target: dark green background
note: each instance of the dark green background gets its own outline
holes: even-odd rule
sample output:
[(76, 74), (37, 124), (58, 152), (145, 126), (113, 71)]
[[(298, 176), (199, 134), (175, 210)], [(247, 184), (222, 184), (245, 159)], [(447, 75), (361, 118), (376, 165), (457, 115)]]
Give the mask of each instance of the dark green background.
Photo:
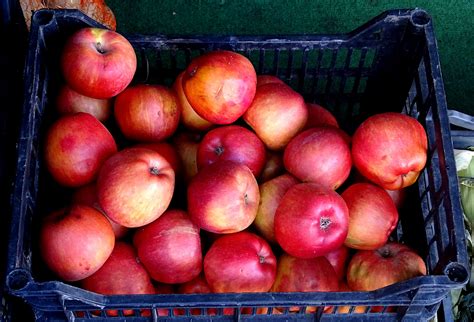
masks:
[(386, 9), (423, 7), (432, 16), (439, 48), (443, 75), (449, 108), (458, 110), (474, 115), (474, 74), (474, 0), (396, 1), (368, 0), (314, 0), (296, 0), (292, 1), (274, 0), (246, 0), (236, 1), (216, 0), (212, 1), (190, 0), (163, 0), (159, 1), (147, 0), (126, 1), (122, 0), (106, 0), (107, 4), (111, 7), (117, 17), (117, 31), (124, 32), (179, 34), (273, 34), (336, 33), (347, 32), (354, 29)]

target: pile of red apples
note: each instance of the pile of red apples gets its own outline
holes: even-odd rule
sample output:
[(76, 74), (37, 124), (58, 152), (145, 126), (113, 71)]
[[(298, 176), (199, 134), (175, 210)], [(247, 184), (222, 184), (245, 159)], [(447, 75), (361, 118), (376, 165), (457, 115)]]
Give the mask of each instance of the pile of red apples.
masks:
[[(292, 292), (370, 291), (426, 273), (425, 262), (412, 248), (389, 238), (397, 225), (405, 188), (415, 183), (426, 162), (428, 142), (424, 128), (415, 118), (399, 113), (387, 112), (370, 116), (350, 135), (340, 128), (334, 115), (323, 107), (305, 101), (301, 95), (275, 76), (257, 74), (251, 62), (244, 56), (230, 51), (212, 51), (195, 58), (179, 75), (171, 88), (161, 85), (132, 83), (137, 64), (134, 48), (122, 35), (105, 29), (84, 28), (74, 33), (63, 48), (60, 64), (64, 83), (55, 102), (59, 114), (43, 141), (45, 165), (55, 181), (66, 189), (74, 189), (69, 206), (44, 216), (40, 236), (40, 247), (44, 262), (60, 279), (101, 294)], [(111, 123), (119, 129), (120, 141), (109, 132)]]

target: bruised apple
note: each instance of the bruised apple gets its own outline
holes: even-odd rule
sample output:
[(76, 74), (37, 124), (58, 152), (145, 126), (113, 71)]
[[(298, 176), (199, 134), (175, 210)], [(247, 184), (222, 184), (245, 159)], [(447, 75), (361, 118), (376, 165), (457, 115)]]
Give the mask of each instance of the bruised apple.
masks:
[(153, 222), (145, 226), (138, 229), (133, 238), (133, 242), (138, 252), (138, 257), (154, 280), (164, 283), (174, 284), (187, 282), (198, 276), (202, 269), (202, 258), (201, 241), (199, 233), (199, 228), (192, 222), (187, 213), (181, 210), (168, 210), (163, 215)]
[(106, 261), (114, 249), (115, 241), (114, 233), (108, 220), (97, 210), (89, 206), (77, 204), (54, 212), (44, 218), (40, 231), (40, 248), (42, 257), (47, 266), (62, 279), (65, 281), (77, 281), (88, 277), (95, 273)]
[(186, 69), (183, 77), (182, 84), (186, 98), (198, 115), (210, 122), (216, 124), (231, 124), (244, 114), (254, 99), (257, 79), (255, 70), (249, 59), (238, 53), (222, 50), (209, 52), (193, 59)]
[(218, 160), (230, 160), (245, 165), (251, 170), (255, 177), (259, 176), (265, 163), (266, 152), (264, 143), (251, 131), (241, 126), (235, 125), (229, 125), (216, 128), (208, 132), (203, 138), (198, 148), (197, 155), (197, 160), (198, 170)]
[(59, 184), (69, 187), (78, 187), (93, 182), (96, 178), (103, 163), (113, 154), (118, 150), (114, 139), (105, 126), (93, 116), (87, 113), (80, 112), (75, 114), (65, 115), (58, 119), (48, 130), (45, 142), (45, 160), (47, 168), (53, 177)]
[(366, 119), (355, 131), (352, 141), (352, 156), (355, 167), (364, 177), (386, 189), (397, 190), (411, 185), (416, 182), (420, 172), (425, 167), (427, 156), (427, 136), (423, 127), (415, 118), (399, 113), (387, 112), (374, 115)]
[(202, 169), (191, 181), (187, 189), (188, 211), (190, 216), (195, 223), (202, 229), (215, 233), (232, 233), (241, 231), (249, 227), (254, 220), (257, 213), (260, 195), (257, 181), (248, 167), (233, 161), (224, 160), (220, 160)]
[(170, 204), (173, 195), (175, 180), (175, 175), (173, 169), (166, 159), (156, 152), (148, 149), (140, 148), (127, 148), (110, 157), (103, 165), (98, 178), (97, 189), (99, 204), (109, 218), (125, 227), (138, 227), (143, 226), (153, 221), (163, 214)]
[(275, 236), (278, 243), (289, 255), (300, 258), (312, 258), (325, 255), (337, 249), (342, 246), (347, 236), (349, 211), (343, 198), (336, 192), (319, 184), (313, 183), (301, 183), (293, 186), (287, 191), (281, 200), (275, 214), (274, 222)]
[(268, 292), (275, 281), (277, 263), (271, 248), (264, 239), (250, 232), (240, 232), (238, 233), (225, 235), (217, 239), (206, 254), (204, 258), (204, 271), (205, 277), (213, 292), (220, 293)]

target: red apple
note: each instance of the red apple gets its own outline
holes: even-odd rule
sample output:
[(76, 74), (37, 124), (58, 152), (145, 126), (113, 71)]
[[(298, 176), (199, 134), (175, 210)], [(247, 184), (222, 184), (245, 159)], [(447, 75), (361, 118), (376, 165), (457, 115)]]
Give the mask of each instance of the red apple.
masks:
[[(318, 257), (310, 259), (306, 259), (296, 258), (284, 253), (278, 260), (277, 276), (274, 284), (270, 292), (329, 292), (338, 291), (339, 284), (333, 268), (325, 257)], [(312, 306), (308, 306), (304, 309), (306, 314), (313, 314), (317, 311), (317, 307)], [(288, 308), (289, 312), (301, 312), (301, 307), (296, 306)], [(284, 308), (278, 308), (283, 312)], [(329, 309), (326, 307), (324, 313)]]
[(115, 242), (115, 237), (111, 226), (108, 220), (98, 211), (91, 207), (83, 205), (74, 205), (70, 207), (56, 211), (45, 217), (40, 232), (40, 248), (42, 257), (47, 266), (62, 279), (65, 281), (77, 281), (85, 278), (95, 273), (105, 262), (113, 250)]
[[(403, 206), (405, 202), (406, 196), (406, 188), (403, 188), (398, 190), (394, 190), (384, 189), (390, 196), (395, 204), (395, 205), (399, 211)], [(350, 177), (353, 183), (371, 183), (371, 181), (364, 177), (357, 169), (353, 168), (352, 173)]]
[(351, 170), (352, 164), (350, 148), (347, 142), (345, 134), (342, 130), (332, 127), (317, 127), (305, 131), (299, 134), (291, 140), (285, 149), (283, 159), (285, 167), (288, 171), (300, 180), (306, 182), (313, 182), (321, 184), (333, 190), (337, 189), (348, 177)]
[(175, 133), (178, 125), (181, 112), (181, 108), (177, 100), (176, 94), (171, 90), (163, 86), (140, 84), (126, 89), (116, 97), (114, 108), (114, 114), (121, 131), (126, 138), (144, 142), (155, 142), (166, 139)]
[(178, 286), (178, 293), (183, 294), (209, 293), (212, 293), (211, 289), (205, 278), (201, 273), (200, 275), (190, 281), (189, 281)]
[(344, 280), (346, 275), (346, 270), (349, 258), (350, 253), (349, 248), (344, 245), (337, 249), (330, 252), (325, 255), (326, 258), (334, 268), (336, 275), (340, 281)]
[[(333, 312), (339, 314), (362, 314), (366, 313), (367, 309), (367, 307), (363, 306), (354, 306), (351, 312), (351, 306), (332, 306), (328, 308), (330, 309), (329, 310), (325, 310), (324, 312), (329, 314)], [(352, 291), (347, 284), (347, 283), (340, 281), (339, 286), (339, 292), (352, 292)], [(372, 310), (376, 307), (372, 307), (372, 309), (370, 309), (370, 312), (375, 312)]]
[(97, 210), (101, 211), (99, 204), (98, 205), (97, 194), (96, 183), (94, 182), (78, 188), (74, 191), (72, 196), (71, 201), (74, 204), (81, 204), (96, 208)]
[[(406, 196), (407, 192), (407, 188), (404, 188), (396, 190), (383, 189), (389, 194), (398, 210), (400, 211), (405, 203)], [(363, 182), (368, 183), (372, 183), (372, 181), (371, 181), (362, 175), (356, 168), (352, 168), (352, 172), (350, 176), (351, 182), (354, 183), (359, 183)]]
[(173, 143), (176, 150), (179, 155), (183, 165), (184, 178), (187, 183), (196, 175), (198, 171), (197, 162), (197, 152), (199, 144), (202, 139), (202, 135), (198, 133), (188, 132), (179, 132), (173, 139)]
[(402, 188), (404, 189), (395, 190), (391, 190), (385, 189), (385, 191), (389, 194), (398, 210), (402, 209), (403, 206), (405, 202), (406, 196), (406, 188)]
[(277, 276), (270, 292), (327, 292), (338, 291), (339, 287), (339, 281), (333, 268), (327, 259), (323, 256), (310, 259), (303, 259), (294, 257), (287, 254), (282, 254), (278, 260)]
[(111, 99), (98, 99), (85, 96), (75, 91), (65, 84), (61, 88), (56, 100), (56, 106), (59, 114), (73, 114), (79, 112), (84, 112), (92, 115), (102, 122), (106, 121), (110, 117), (112, 110), (112, 103)]
[(407, 246), (396, 242), (389, 242), (380, 248), (375, 250), (360, 250), (354, 255), (349, 263), (347, 271), (347, 282), (349, 287), (356, 291), (371, 291), (418, 276), (426, 275), (426, 267), (422, 258), (413, 250)]
[(180, 177), (183, 171), (182, 168), (183, 167), (181, 159), (175, 147), (167, 142), (158, 142), (156, 143), (142, 143), (133, 146), (136, 147), (144, 148), (153, 150), (158, 153), (168, 161), (175, 173), (175, 177)]
[(383, 189), (371, 183), (357, 183), (348, 187), (341, 195), (345, 201), (349, 210), (349, 228), (347, 237), (345, 243), (346, 246), (355, 249), (374, 250), (384, 245), (387, 241), (392, 231), (395, 229), (398, 222), (398, 211), (393, 201), (387, 192)]
[[(101, 294), (108, 295), (126, 295), (149, 294), (155, 294), (155, 289), (146, 270), (138, 260), (135, 249), (130, 245), (124, 242), (116, 243), (113, 251), (110, 256), (104, 264), (96, 273), (81, 281), (81, 287), (87, 290)], [(106, 315), (115, 317), (119, 314), (117, 310), (106, 310)], [(121, 311), (126, 316), (134, 315), (134, 310), (130, 309)], [(100, 315), (100, 311), (94, 312), (94, 314)], [(150, 310), (142, 310), (143, 313)]]
[(302, 130), (307, 120), (308, 114), (308, 110), (302, 96), (285, 84), (269, 83), (258, 87), (253, 102), (245, 113), (243, 117), (246, 123), (251, 127), (270, 150), (282, 150), (295, 135)]
[(300, 182), (295, 178), (288, 174), (284, 174), (259, 185), (260, 193), (260, 201), (256, 217), (254, 221), (254, 225), (262, 236), (269, 242), (276, 243), (274, 228), (274, 219), (275, 213), (284, 195), (288, 190), (290, 188)]
[(80, 112), (75, 114), (63, 116), (53, 124), (48, 130), (45, 142), (45, 159), (47, 168), (55, 180), (63, 186), (74, 187), (78, 187), (93, 182), (96, 178), (99, 171), (104, 161), (117, 151), (117, 147), (114, 139), (105, 126), (93, 116), (89, 114)]
[(206, 279), (213, 292), (222, 293), (265, 292), (269, 291), (274, 282), (276, 274), (276, 259), (268, 243), (262, 238), (254, 234), (247, 232), (240, 232), (233, 234), (226, 235), (217, 239), (204, 257), (204, 271)]
[(92, 275), (81, 281), (81, 285), (84, 289), (101, 294), (107, 295), (130, 294), (155, 294), (155, 289), (147, 272), (143, 266), (139, 261), (135, 250), (132, 246), (124, 242), (117, 242), (110, 256), (100, 269)]
[(91, 28), (83, 28), (72, 34), (63, 49), (60, 63), (63, 76), (70, 87), (81, 94), (90, 97), (101, 99), (106, 99), (115, 96), (121, 92), (129, 85), (132, 80), (136, 70), (137, 62), (135, 52), (128, 40), (118, 33), (107, 29)]
[(109, 218), (125, 227), (138, 227), (143, 226), (153, 221), (162, 215), (169, 205), (173, 194), (175, 181), (174, 171), (164, 157), (152, 150), (140, 148), (129, 148), (116, 153), (103, 164), (98, 178), (97, 189), (99, 204)]
[(244, 55), (229, 51), (213, 51), (193, 59), (185, 71), (183, 77), (182, 84), (187, 100), (193, 108), (201, 117), (210, 122), (217, 124), (231, 124), (244, 114), (254, 98), (256, 89), (256, 72), (251, 62)]
[[(188, 282), (181, 284), (178, 288), (178, 293), (183, 294), (203, 294), (212, 293), (210, 287), (202, 273), (198, 277)], [(207, 315), (213, 316), (218, 314), (218, 308), (209, 308), (205, 311)], [(223, 315), (234, 315), (234, 308), (223, 308)], [(199, 308), (189, 310), (192, 315), (202, 315), (203, 310)], [(183, 309), (179, 310), (174, 311), (175, 314), (184, 315), (185, 311)]]
[(259, 179), (260, 182), (265, 182), (274, 178), (284, 173), (285, 171), (283, 163), (283, 157), (281, 153), (279, 153), (267, 150), (266, 161)]
[(155, 290), (156, 295), (157, 294), (172, 294), (176, 293), (175, 289), (175, 285), (171, 284), (162, 283), (155, 281), (153, 282)]
[(185, 127), (191, 130), (196, 131), (206, 131), (210, 129), (214, 124), (204, 119), (197, 114), (189, 103), (184, 92), (182, 85), (182, 79), (184, 74), (183, 70), (177, 77), (173, 85), (173, 88), (177, 95), (178, 101), (181, 107), (181, 121)]
[(270, 75), (257, 75), (257, 87), (267, 84), (272, 83), (285, 84), (281, 79), (276, 76)]
[(333, 126), (339, 128), (339, 125), (334, 115), (328, 110), (320, 105), (316, 104), (307, 103), (308, 113), (308, 119), (304, 129), (323, 126)]
[[(178, 294), (204, 294), (213, 293), (205, 278), (202, 273), (199, 276), (188, 282), (182, 284), (178, 286)], [(218, 311), (214, 308), (209, 308), (205, 311), (207, 315), (216, 315)], [(197, 308), (195, 309), (191, 309), (190, 312), (193, 315), (201, 315), (202, 313), (201, 309)], [(180, 309), (177, 313), (180, 315), (184, 315), (185, 311)], [(229, 310), (228, 308), (223, 310)], [(234, 309), (229, 309), (232, 310)]]
[(119, 239), (125, 236), (128, 232), (129, 228), (120, 225), (109, 218), (101, 208), (98, 201), (97, 196), (97, 188), (96, 183), (92, 183), (81, 187), (75, 190), (72, 196), (72, 204), (81, 204), (93, 207), (101, 212), (109, 221), (112, 227), (116, 239)]
[(198, 276), (202, 268), (202, 258), (201, 241), (198, 228), (184, 211), (180, 210), (168, 210), (155, 221), (137, 230), (134, 236), (133, 242), (137, 249), (139, 258), (153, 279), (160, 282), (172, 284), (188, 282)]
[(241, 231), (247, 228), (254, 221), (257, 211), (260, 197), (258, 185), (256, 180), (249, 168), (245, 166), (232, 161), (224, 160), (220, 160), (204, 168), (193, 178), (188, 187), (187, 193), (188, 203), (188, 211), (193, 221), (201, 228), (208, 231), (218, 233), (232, 233)]
[(411, 185), (416, 182), (420, 172), (425, 167), (427, 156), (427, 138), (426, 133), (423, 127), (416, 119), (404, 114), (392, 112), (387, 112), (374, 115), (365, 120), (356, 130), (353, 136), (352, 147), (352, 156), (355, 167), (368, 179), (386, 189), (395, 190)]
[(259, 176), (263, 168), (265, 162), (266, 152), (265, 146), (261, 140), (251, 131), (243, 127), (235, 125), (229, 125), (216, 128), (208, 132), (203, 138), (198, 148), (197, 155), (197, 160), (198, 170), (206, 166), (213, 163), (218, 160), (230, 160), (245, 165), (251, 170), (255, 177)]
[[(175, 288), (173, 284), (170, 284), (162, 283), (154, 281), (155, 291), (156, 294), (175, 294)], [(169, 316), (170, 314), (168, 309), (162, 308), (155, 309), (158, 316)], [(146, 309), (146, 314), (141, 314), (141, 316), (151, 316), (151, 311), (147, 310)], [(176, 309), (173, 309), (174, 313), (176, 312)]]
[(303, 183), (292, 186), (282, 198), (275, 214), (275, 236), (278, 243), (287, 253), (295, 257), (304, 258), (312, 258), (325, 255), (337, 249), (342, 246), (346, 238), (348, 229), (348, 219), (349, 215), (347, 206), (341, 196), (334, 191), (319, 184), (311, 183)]

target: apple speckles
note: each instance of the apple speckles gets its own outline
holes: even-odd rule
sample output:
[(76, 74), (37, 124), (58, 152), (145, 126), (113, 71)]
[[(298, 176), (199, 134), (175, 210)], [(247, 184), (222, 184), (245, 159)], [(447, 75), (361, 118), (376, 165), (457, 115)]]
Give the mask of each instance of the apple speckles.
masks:
[(60, 145), (61, 151), (66, 152), (73, 150), (76, 145), (76, 141), (74, 137), (71, 135), (67, 135), (60, 141)]

